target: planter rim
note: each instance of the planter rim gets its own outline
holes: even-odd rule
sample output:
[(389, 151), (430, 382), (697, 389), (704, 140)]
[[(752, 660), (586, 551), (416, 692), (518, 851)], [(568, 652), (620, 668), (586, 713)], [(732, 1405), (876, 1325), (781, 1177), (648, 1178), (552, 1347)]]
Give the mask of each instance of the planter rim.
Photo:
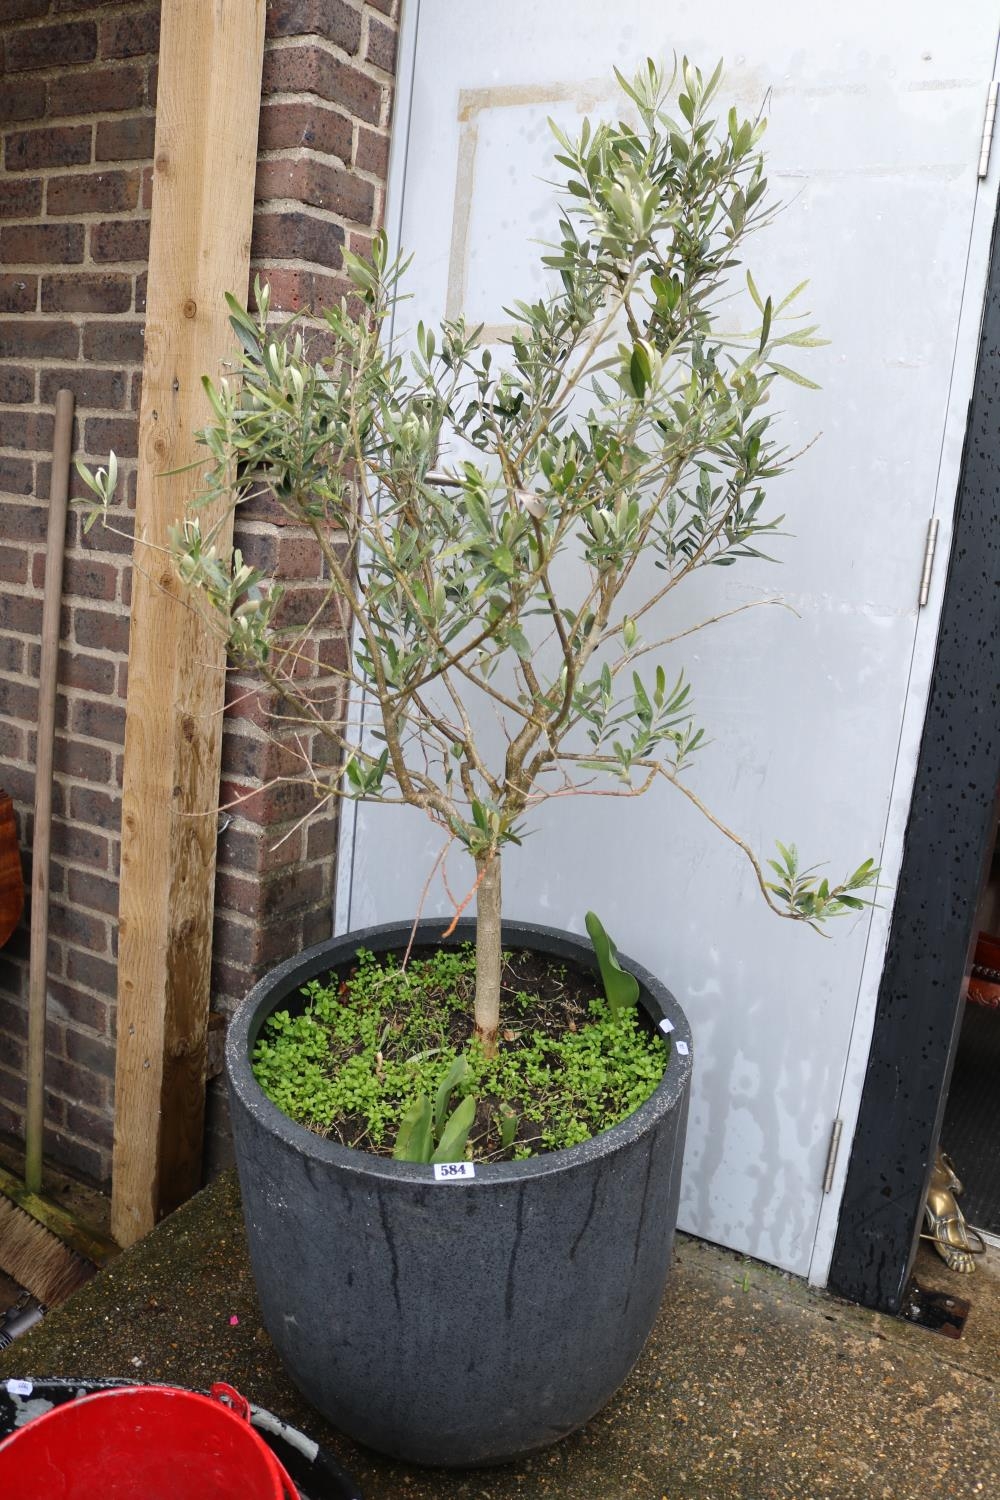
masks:
[[(311, 947), (276, 966), (253, 987), (235, 1013), (226, 1032), (225, 1059), (230, 1088), (259, 1124), (296, 1150), (340, 1168), (378, 1180), (421, 1187), (436, 1183), (433, 1165), (400, 1161), (349, 1147), (320, 1136), (289, 1118), (269, 1099), (253, 1076), (250, 1055), (265, 1020), (285, 999), (292, 998), (302, 985), (345, 962), (361, 947), (378, 954), (405, 947), (413, 930), (412, 922), (395, 922), (354, 930)], [(619, 960), (640, 982), (640, 1003), (656, 1026), (664, 1017), (672, 1023), (668, 1061), (662, 1077), (652, 1095), (630, 1116), (578, 1145), (536, 1155), (518, 1162), (475, 1163), (475, 1177), (460, 1179), (465, 1192), (565, 1171), (620, 1151), (676, 1105), (683, 1096), (692, 1067), (691, 1034), (687, 1019), (671, 992), (643, 966), (619, 952)], [(551, 956), (568, 958), (599, 978), (599, 969), (588, 939), (572, 932), (536, 924), (505, 920), (501, 926), (504, 946), (528, 948)], [(442, 918), (417, 922), (412, 950), (460, 946), (475, 936), (475, 919), (461, 919), (447, 939), (442, 937)], [(685, 1042), (688, 1054), (679, 1055), (675, 1042)]]

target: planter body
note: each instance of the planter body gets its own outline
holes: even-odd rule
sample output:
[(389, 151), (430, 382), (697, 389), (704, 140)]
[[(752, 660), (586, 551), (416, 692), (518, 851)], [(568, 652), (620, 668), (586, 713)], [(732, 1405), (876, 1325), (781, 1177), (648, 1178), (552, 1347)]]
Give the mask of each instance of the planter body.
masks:
[[(507, 1461), (569, 1434), (603, 1406), (633, 1367), (652, 1326), (667, 1279), (678, 1202), (691, 1062), (672, 1045), (663, 1080), (651, 1098), (630, 1118), (582, 1145), (518, 1163), (478, 1164), (472, 1180), (436, 1182), (431, 1167), (380, 1158), (327, 1142), (289, 1120), (262, 1094), (248, 1060), (264, 1020), (277, 1008), (293, 1009), (302, 983), (349, 963), (359, 946), (377, 953), (405, 948), (408, 924), (363, 930), (315, 947), (271, 973), (249, 995), (228, 1030), (227, 1057), (237, 1158), (252, 1263), (265, 1324), (294, 1381), (336, 1427), (378, 1450), (415, 1463), (466, 1466)], [(550, 954), (598, 972), (588, 942), (550, 928), (504, 923), (503, 944)], [(691, 1043), (687, 1022), (671, 995), (638, 965), (621, 959), (642, 983), (641, 1002), (656, 1024), (666, 1015), (674, 1024), (673, 1039)], [(420, 923), (414, 952), (442, 946), (440, 921)], [(462, 922), (449, 942), (469, 941), (474, 924)]]

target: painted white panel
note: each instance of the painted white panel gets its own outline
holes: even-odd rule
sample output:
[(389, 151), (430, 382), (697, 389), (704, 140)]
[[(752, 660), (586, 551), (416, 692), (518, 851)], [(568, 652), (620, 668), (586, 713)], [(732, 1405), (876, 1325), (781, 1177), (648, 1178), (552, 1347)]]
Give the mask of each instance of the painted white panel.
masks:
[[(398, 142), (391, 188), (404, 247), (416, 255), (402, 324), (455, 312), (502, 327), (504, 305), (540, 286), (535, 239), (552, 228), (547, 114), (575, 130), (583, 113), (612, 107), (611, 63), (629, 72), (646, 56), (684, 52), (707, 68), (727, 57), (726, 95), (756, 109), (769, 89), (768, 162), (785, 210), (749, 253), (758, 284), (781, 292), (809, 274), (809, 303), (830, 342), (808, 364), (821, 393), (785, 388), (783, 430), (793, 448), (817, 440), (775, 492), (792, 534), (779, 544), (780, 567), (757, 564), (712, 572), (670, 608), (668, 629), (753, 599), (778, 594), (798, 612), (760, 608), (677, 647), (669, 662), (686, 667), (712, 741), (688, 774), (699, 795), (764, 853), (780, 837), (838, 870), (880, 850), (895, 878), (933, 643), (937, 596), (917, 622), (916, 593), (927, 520), (937, 504), (946, 526), (953, 500), (991, 212), (976, 213), (979, 139), (996, 44), (996, 8), (975, 0), (956, 18), (937, 3), (841, 4), (820, 15), (778, 3), (671, 6), (629, 0), (558, 7), (462, 0), (423, 0), (406, 15), (401, 117), (410, 121), (405, 152)], [(885, 913), (839, 925), (831, 942), (770, 916), (739, 854), (664, 786), (634, 804), (582, 798), (546, 806), (535, 836), (505, 858), (505, 912), (582, 930), (585, 909), (597, 908), (622, 949), (658, 971), (677, 993), (695, 1029), (696, 1067), (682, 1205), (683, 1227), (801, 1273), (824, 1279), (834, 1221), (828, 1205), (814, 1259), (827, 1137), (838, 1111), (853, 1120), (886, 930)], [(439, 836), (420, 814), (366, 806), (346, 823), (338, 922), (353, 926), (412, 915), (440, 846)], [(463, 895), (471, 879), (458, 855), (448, 865), (452, 889)], [(434, 884), (425, 911), (449, 911), (444, 891)]]

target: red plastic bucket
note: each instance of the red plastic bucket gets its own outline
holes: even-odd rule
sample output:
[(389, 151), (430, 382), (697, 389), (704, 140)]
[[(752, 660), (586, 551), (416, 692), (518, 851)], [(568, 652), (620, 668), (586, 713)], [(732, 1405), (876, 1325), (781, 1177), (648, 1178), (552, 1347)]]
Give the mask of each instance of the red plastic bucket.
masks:
[(6, 1500), (188, 1500), (297, 1500), (298, 1493), (274, 1454), (249, 1423), (249, 1404), (229, 1386), (215, 1385), (210, 1397), (170, 1387), (125, 1387), (73, 1400), (38, 1417), (0, 1443), (0, 1495)]

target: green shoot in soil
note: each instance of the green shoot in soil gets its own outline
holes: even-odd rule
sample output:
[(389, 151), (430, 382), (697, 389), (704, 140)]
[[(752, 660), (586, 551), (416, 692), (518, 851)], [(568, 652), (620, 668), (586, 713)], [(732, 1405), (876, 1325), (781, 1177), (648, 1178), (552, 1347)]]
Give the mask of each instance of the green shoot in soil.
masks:
[[(516, 1159), (577, 1144), (619, 1122), (646, 1101), (662, 1078), (668, 1044), (642, 1026), (638, 1011), (625, 1011), (616, 1020), (604, 998), (579, 999), (580, 986), (560, 965), (550, 966), (530, 993), (518, 987), (519, 954), (504, 954), (505, 1010), (501, 1051), (491, 1060), (467, 1040), (468, 1005), (475, 988), (475, 953), (470, 946), (412, 959), (404, 971), (394, 957), (381, 960), (362, 950), (350, 975), (308, 984), (306, 1012), (296, 1017), (283, 1010), (271, 1016), (253, 1053), (254, 1074), (267, 1096), (292, 1119), (345, 1145), (391, 1156), (402, 1121), (423, 1094), (433, 1100), (448, 1076), (460, 1075), (448, 1098), (451, 1107), (473, 1098), (476, 1106), (465, 1154), (476, 1160)], [(451, 1071), (460, 1055), (468, 1066)]]

